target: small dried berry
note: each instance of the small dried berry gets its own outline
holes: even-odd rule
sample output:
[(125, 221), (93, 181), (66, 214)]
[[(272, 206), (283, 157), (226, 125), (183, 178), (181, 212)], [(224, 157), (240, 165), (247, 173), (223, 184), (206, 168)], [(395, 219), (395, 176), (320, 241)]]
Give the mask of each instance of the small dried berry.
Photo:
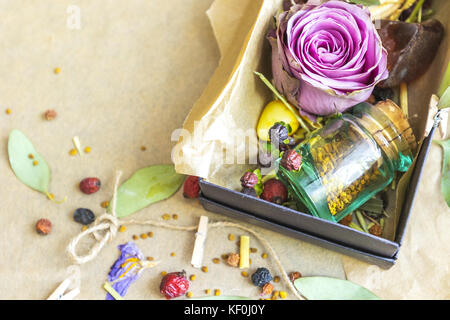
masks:
[(370, 233), (376, 236), (379, 236), (379, 238), (382, 234), (382, 229), (380, 225), (374, 224), (369, 230)]
[(269, 282), (265, 284), (262, 289), (261, 295), (270, 295), (272, 292), (274, 288), (274, 286)]
[(50, 233), (52, 229), (52, 224), (50, 220), (46, 219), (41, 219), (37, 221), (36, 226), (36, 230), (39, 234), (46, 235)]
[(286, 170), (292, 171), (296, 171), (300, 169), (302, 162), (302, 156), (295, 150), (291, 149), (284, 152), (282, 157), (281, 164)]
[(276, 123), (276, 124), (272, 126), (269, 130), (269, 135), (270, 141), (276, 145), (279, 145), (289, 137), (288, 129), (280, 123)]
[(265, 181), (263, 192), (261, 195), (261, 198), (267, 201), (273, 202), (274, 203), (281, 204), (287, 200), (288, 194), (287, 188), (285, 186), (282, 182), (276, 179), (271, 179), (266, 182)]
[(248, 188), (244, 187), (243, 189), (242, 187), (241, 193), (254, 197), (258, 197), (257, 196), (256, 190), (252, 187), (253, 188)]
[(258, 177), (255, 173), (251, 172), (246, 172), (240, 179), (242, 187), (245, 188), (253, 188), (259, 181)]
[(160, 285), (160, 292), (168, 299), (176, 298), (185, 294), (189, 288), (189, 281), (187, 280), (185, 271), (180, 272), (175, 272), (166, 274), (163, 278)]
[(188, 176), (184, 183), (183, 192), (184, 197), (193, 199), (194, 198), (198, 198), (200, 193), (199, 178), (196, 176)]
[(52, 109), (48, 109), (50, 110), (45, 111), (44, 116), (46, 120), (50, 121), (56, 118), (57, 114), (58, 113), (54, 110)]
[(230, 253), (227, 259), (227, 264), (233, 267), (235, 267), (239, 266), (240, 256), (241, 255), (234, 253)]
[(273, 280), (272, 276), (267, 268), (259, 268), (252, 274), (251, 278), (252, 282), (255, 286), (262, 287), (267, 283)]
[(81, 181), (79, 186), (81, 191), (86, 194), (92, 194), (96, 192), (100, 189), (101, 185), (101, 183), (99, 179), (94, 177), (88, 177), (90, 178), (86, 178)]
[(301, 273), (299, 272), (292, 272), (289, 274), (289, 278), (291, 282), (293, 282), (297, 279), (301, 277)]
[(351, 223), (353, 218), (352, 215), (353, 214), (349, 214), (343, 218), (338, 222), (341, 224), (347, 226)]
[(75, 210), (73, 217), (75, 221), (84, 225), (88, 225), (95, 221), (95, 217), (94, 213), (89, 209), (83, 208), (79, 208)]

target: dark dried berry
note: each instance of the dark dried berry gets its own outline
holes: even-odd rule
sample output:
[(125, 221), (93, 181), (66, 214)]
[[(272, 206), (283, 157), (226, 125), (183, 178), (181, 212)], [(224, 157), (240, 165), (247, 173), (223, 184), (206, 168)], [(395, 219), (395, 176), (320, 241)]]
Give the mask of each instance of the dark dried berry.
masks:
[(282, 157), (281, 164), (286, 170), (293, 171), (299, 170), (301, 166), (302, 162), (302, 156), (295, 150), (288, 150), (284, 152)]
[(194, 198), (198, 198), (200, 192), (199, 177), (195, 176), (188, 176), (184, 183), (183, 192), (184, 197), (193, 199)]
[(245, 194), (250, 196), (257, 197), (257, 194), (254, 188), (246, 188), (244, 187), (241, 191), (241, 193)]
[(81, 191), (86, 194), (92, 194), (96, 192), (100, 189), (101, 185), (101, 183), (99, 179), (94, 177), (88, 177), (90, 178), (86, 178), (81, 181), (79, 186)]
[(259, 181), (258, 177), (255, 173), (251, 172), (246, 172), (240, 179), (242, 187), (247, 188), (253, 188)]
[(175, 272), (166, 274), (163, 278), (160, 285), (160, 292), (168, 299), (176, 298), (185, 294), (189, 288), (189, 281), (187, 280), (185, 271), (180, 272)]
[(40, 219), (36, 224), (36, 230), (39, 234), (46, 235), (50, 233), (52, 229), (52, 224), (50, 220), (46, 219)]
[(269, 130), (269, 135), (270, 141), (276, 145), (279, 145), (289, 137), (288, 133), (288, 129), (280, 123), (276, 123), (276, 124), (272, 126)]
[(94, 213), (89, 209), (83, 208), (79, 208), (75, 210), (73, 217), (75, 221), (79, 223), (84, 225), (88, 225), (95, 221), (95, 217)]
[(264, 268), (259, 268), (252, 274), (251, 278), (252, 282), (255, 286), (262, 287), (267, 283), (268, 283), (273, 280), (273, 278), (268, 269)]
[(286, 202), (288, 196), (288, 192), (287, 189), (284, 184), (280, 181), (276, 179), (271, 179), (266, 182), (265, 182), (263, 191), (261, 195), (261, 198), (267, 201), (268, 201), (279, 204)]

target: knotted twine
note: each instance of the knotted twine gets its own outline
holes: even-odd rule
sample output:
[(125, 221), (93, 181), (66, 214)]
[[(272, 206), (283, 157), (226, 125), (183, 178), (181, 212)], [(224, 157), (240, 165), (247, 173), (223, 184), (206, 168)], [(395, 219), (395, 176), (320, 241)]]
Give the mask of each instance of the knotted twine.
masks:
[[(95, 259), (105, 245), (116, 237), (120, 225), (148, 225), (182, 231), (193, 231), (197, 230), (198, 226), (178, 226), (151, 220), (147, 220), (141, 221), (132, 219), (119, 221), (116, 215), (116, 205), (119, 182), (123, 172), (119, 170), (116, 174), (116, 179), (114, 185), (114, 190), (111, 205), (111, 213), (106, 212), (96, 219), (93, 226), (82, 232), (72, 239), (67, 248), (69, 255), (75, 264), (81, 265)], [(297, 298), (303, 300), (303, 298), (298, 292), (290, 280), (275, 251), (265, 239), (255, 231), (249, 228), (236, 223), (224, 221), (208, 222), (208, 228), (218, 228), (229, 227), (241, 229), (251, 234), (258, 239), (268, 252), (281, 272), (282, 277), (284, 281)], [(96, 242), (85, 255), (79, 255), (76, 250), (79, 243), (82, 239), (91, 234), (95, 237)]]

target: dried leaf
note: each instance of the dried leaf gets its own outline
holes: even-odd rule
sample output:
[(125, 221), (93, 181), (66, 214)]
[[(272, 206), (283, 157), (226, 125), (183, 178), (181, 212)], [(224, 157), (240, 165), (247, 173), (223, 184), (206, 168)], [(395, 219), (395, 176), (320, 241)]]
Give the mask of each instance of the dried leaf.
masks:
[(325, 277), (321, 277), (302, 277), (294, 281), (294, 285), (301, 295), (310, 300), (379, 300), (381, 299), (365, 288), (347, 280)]
[[(14, 130), (9, 134), (8, 147), (8, 154), (11, 167), (18, 179), (31, 188), (48, 195), (48, 189), (51, 173), (48, 165), (42, 156), (38, 154), (30, 140), (19, 130)], [(32, 159), (28, 157), (32, 154)]]
[(378, 0), (352, 0), (349, 2), (356, 4), (364, 5), (365, 6), (380, 5), (380, 1)]
[(450, 139), (443, 141), (434, 141), (437, 143), (443, 148), (444, 155), (443, 158), (443, 164), (441, 180), (441, 190), (445, 200), (448, 206), (450, 207)]
[(173, 165), (156, 165), (138, 170), (131, 178), (122, 184), (118, 190), (116, 205), (116, 213), (117, 217), (124, 217), (134, 213), (146, 207), (151, 204), (168, 198), (174, 194), (181, 186), (186, 176), (176, 173)]

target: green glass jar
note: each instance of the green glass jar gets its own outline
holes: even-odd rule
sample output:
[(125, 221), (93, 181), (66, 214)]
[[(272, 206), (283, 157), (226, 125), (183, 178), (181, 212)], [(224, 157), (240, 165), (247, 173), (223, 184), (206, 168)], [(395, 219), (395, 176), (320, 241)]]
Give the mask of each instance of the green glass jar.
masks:
[(324, 127), (313, 133), (311, 137), (296, 147), (303, 159), (302, 168), (298, 171), (289, 171), (280, 166), (277, 174), (279, 178), (290, 190), (293, 195), (315, 216), (332, 221), (337, 222), (358, 208), (377, 193), (387, 187), (393, 180), (395, 171), (403, 172), (408, 170), (413, 161), (416, 147), (416, 140), (407, 120), (398, 106), (389, 100), (373, 106), (367, 103), (362, 103), (354, 107), (351, 114), (347, 112), (338, 118), (330, 120)]

